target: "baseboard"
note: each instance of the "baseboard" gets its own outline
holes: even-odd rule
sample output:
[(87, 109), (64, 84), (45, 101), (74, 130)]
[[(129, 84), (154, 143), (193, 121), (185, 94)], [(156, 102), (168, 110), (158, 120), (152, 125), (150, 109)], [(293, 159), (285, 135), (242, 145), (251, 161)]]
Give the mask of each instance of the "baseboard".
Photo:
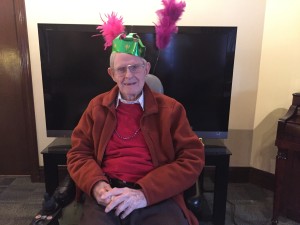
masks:
[[(66, 166), (62, 165), (60, 166), (58, 166), (58, 173), (59, 181), (62, 181), (65, 177), (68, 172)], [(45, 182), (44, 169), (43, 165), (42, 167), (41, 165), (39, 168), (39, 174), (40, 180), (37, 182)]]
[(255, 168), (249, 167), (230, 167), (229, 172), (229, 182), (234, 183), (243, 183), (248, 182), (269, 190), (274, 191), (275, 185), (275, 175), (271, 173), (260, 170)]
[(39, 166), (38, 175), (39, 173), (39, 180), (36, 182), (44, 182), (44, 167), (43, 166)]
[[(249, 167), (230, 167), (229, 170), (229, 183), (252, 183), (260, 187), (267, 189), (271, 191), (274, 191), (275, 186), (275, 175), (255, 168)], [(213, 180), (215, 169), (214, 167), (205, 167), (204, 170), (204, 175), (212, 178)]]
[[(229, 170), (229, 183), (252, 183), (260, 187), (267, 189), (271, 191), (274, 191), (275, 183), (275, 175), (255, 168), (249, 167), (230, 167)], [(213, 177), (214, 175), (214, 167), (205, 167), (204, 174), (205, 172), (205, 176), (209, 176)], [(67, 172), (66, 167), (64, 166), (60, 166), (58, 170), (59, 172), (59, 177), (63, 179), (63, 178)], [(44, 168), (40, 166), (39, 171), (39, 178), (40, 178), (39, 182), (44, 182)]]
[(250, 168), (249, 177), (249, 182), (257, 185), (266, 189), (273, 191), (275, 190), (275, 175), (271, 173), (267, 172), (254, 168)]

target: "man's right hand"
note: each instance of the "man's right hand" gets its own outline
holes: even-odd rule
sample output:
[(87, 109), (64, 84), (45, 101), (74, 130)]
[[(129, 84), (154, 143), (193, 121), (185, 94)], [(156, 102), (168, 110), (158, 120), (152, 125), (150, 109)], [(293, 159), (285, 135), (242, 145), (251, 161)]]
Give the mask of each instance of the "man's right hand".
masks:
[(94, 186), (92, 192), (93, 196), (97, 202), (97, 203), (101, 205), (106, 206), (110, 203), (111, 199), (112, 198), (103, 198), (103, 194), (112, 189), (110, 185), (110, 184), (106, 183), (108, 182), (102, 181), (98, 181)]

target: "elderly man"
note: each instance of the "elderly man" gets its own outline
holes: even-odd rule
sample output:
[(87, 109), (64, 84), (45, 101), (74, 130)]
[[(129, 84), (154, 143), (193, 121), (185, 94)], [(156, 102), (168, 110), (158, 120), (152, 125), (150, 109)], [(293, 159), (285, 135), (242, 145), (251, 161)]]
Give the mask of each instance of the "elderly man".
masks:
[(150, 70), (150, 63), (144, 59), (145, 48), (137, 34), (130, 34), (125, 37), (121, 35), (114, 40), (108, 73), (117, 85), (109, 91), (101, 94), (92, 99), (72, 134), (72, 147), (67, 156), (68, 169), (71, 176), (80, 190), (84, 193), (83, 213), (80, 225), (117, 225), (121, 224), (136, 225), (193, 225), (198, 224), (197, 220), (187, 208), (184, 201), (183, 192), (194, 184), (202, 170), (204, 165), (204, 147), (202, 143), (192, 130), (189, 124), (184, 107), (174, 99), (160, 93), (152, 92), (145, 82), (145, 78)]

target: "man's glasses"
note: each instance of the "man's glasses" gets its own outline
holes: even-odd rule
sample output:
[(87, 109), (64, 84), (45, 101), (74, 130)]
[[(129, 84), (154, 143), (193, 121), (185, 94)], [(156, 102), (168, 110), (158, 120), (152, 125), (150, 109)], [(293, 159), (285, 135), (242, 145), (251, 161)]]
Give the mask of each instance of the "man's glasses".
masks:
[(129, 65), (121, 67), (115, 68), (114, 71), (116, 75), (121, 76), (125, 76), (125, 75), (127, 72), (128, 69), (132, 74), (136, 74), (142, 72), (145, 66), (144, 64), (132, 64), (134, 65)]

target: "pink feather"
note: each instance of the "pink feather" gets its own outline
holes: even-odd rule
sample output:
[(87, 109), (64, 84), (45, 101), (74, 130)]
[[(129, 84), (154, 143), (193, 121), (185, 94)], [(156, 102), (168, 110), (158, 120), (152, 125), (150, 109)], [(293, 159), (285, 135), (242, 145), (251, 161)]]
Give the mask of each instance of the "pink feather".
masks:
[(177, 0), (162, 0), (162, 4), (164, 5), (164, 9), (161, 9), (155, 12), (158, 16), (158, 20), (159, 18), (158, 24), (155, 25), (156, 35), (156, 46), (160, 49), (161, 49), (165, 48), (168, 44), (170, 40), (172, 33), (176, 33), (178, 30), (176, 23), (180, 18), (180, 17), (184, 11), (186, 4), (185, 2), (181, 1), (177, 3), (175, 1)]
[(117, 17), (117, 13), (112, 12), (110, 15), (104, 15), (107, 17), (107, 21), (106, 22), (102, 19), (101, 15), (100, 17), (103, 22), (103, 25), (100, 25), (95, 29), (99, 30), (99, 31), (104, 38), (105, 42), (104, 47), (105, 51), (107, 47), (112, 46), (112, 43), (115, 38), (120, 34), (125, 32), (125, 28), (123, 24), (123, 17)]

